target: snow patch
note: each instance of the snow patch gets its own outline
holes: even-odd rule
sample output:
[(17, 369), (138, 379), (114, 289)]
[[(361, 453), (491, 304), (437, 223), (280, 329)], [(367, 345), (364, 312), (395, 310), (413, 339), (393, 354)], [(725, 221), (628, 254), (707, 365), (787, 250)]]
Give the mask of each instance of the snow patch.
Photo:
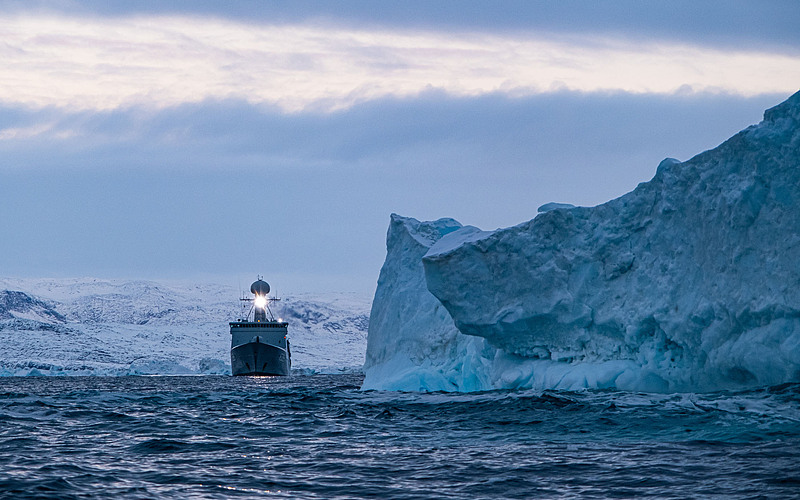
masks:
[(548, 212), (553, 210), (562, 209), (569, 209), (576, 208), (575, 205), (564, 203), (551, 202), (543, 205), (538, 208), (537, 212), (539, 213)]

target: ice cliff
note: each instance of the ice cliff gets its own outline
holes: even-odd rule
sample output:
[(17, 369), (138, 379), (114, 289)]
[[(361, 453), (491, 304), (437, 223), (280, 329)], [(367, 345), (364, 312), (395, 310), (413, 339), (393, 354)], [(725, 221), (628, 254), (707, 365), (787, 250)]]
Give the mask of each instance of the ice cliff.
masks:
[(478, 390), (486, 386), (485, 371), (470, 363), (486, 363), (482, 354), (485, 349), (495, 352), (482, 339), (460, 335), (449, 314), (438, 300), (427, 290), (423, 269), (422, 258), (443, 236), (458, 230), (463, 234), (478, 234), (478, 230), (472, 227), (464, 228), (453, 219), (443, 219), (433, 222), (422, 222), (393, 214), (387, 237), (387, 258), (381, 270), (369, 321), (364, 388), (405, 390), (410, 391), (433, 390)]
[(760, 124), (747, 128), (719, 146), (684, 162), (666, 158), (658, 167), (655, 177), (622, 197), (592, 208), (548, 204), (532, 221), (488, 233), (450, 221), (424, 223), (393, 216), (387, 240), (388, 251), (373, 305), (368, 340), (365, 387), (378, 389), (465, 390), (504, 388), (567, 388), (602, 387), (663, 392), (702, 391), (800, 381), (800, 99), (799, 93), (766, 112)]

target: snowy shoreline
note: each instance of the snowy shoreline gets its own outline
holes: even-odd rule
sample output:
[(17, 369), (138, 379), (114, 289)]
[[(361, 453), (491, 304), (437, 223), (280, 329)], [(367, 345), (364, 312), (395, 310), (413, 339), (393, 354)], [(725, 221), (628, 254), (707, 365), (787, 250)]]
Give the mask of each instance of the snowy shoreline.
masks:
[[(233, 287), (208, 283), (190, 285), (175, 282), (111, 280), (91, 278), (65, 279), (28, 279), (6, 278), (0, 280), (0, 376), (36, 376), (59, 375), (84, 376), (169, 375), (230, 374), (228, 322), (239, 316), (239, 292)], [(294, 371), (301, 373), (341, 373), (360, 372), (363, 365), (371, 297), (352, 293), (284, 295), (274, 311), (290, 323)]]

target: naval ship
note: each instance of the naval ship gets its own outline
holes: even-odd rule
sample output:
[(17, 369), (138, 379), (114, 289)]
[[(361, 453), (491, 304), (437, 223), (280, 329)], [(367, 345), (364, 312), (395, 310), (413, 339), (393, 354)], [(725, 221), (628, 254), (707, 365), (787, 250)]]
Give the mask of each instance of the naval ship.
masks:
[(242, 302), (250, 306), (244, 318), (229, 323), (231, 338), (231, 358), (232, 376), (248, 376), (289, 375), (291, 367), (291, 355), (287, 332), (288, 323), (276, 320), (269, 307), (270, 302), (280, 300), (268, 296), (270, 289), (269, 284), (259, 277), (249, 288), (254, 298), (241, 298)]

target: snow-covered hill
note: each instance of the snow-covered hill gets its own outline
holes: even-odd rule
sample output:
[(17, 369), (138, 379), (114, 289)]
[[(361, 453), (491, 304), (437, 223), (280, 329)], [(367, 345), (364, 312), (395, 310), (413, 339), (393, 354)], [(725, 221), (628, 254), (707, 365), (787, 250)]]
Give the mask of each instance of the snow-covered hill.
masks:
[[(0, 375), (115, 375), (138, 374), (230, 374), (228, 322), (241, 316), (238, 290), (224, 285), (169, 282), (105, 280), (97, 279), (0, 279)], [(346, 293), (321, 295), (303, 294), (282, 297), (273, 307), (275, 314), (289, 322), (294, 370), (330, 372), (360, 370), (364, 360), (370, 297)]]

